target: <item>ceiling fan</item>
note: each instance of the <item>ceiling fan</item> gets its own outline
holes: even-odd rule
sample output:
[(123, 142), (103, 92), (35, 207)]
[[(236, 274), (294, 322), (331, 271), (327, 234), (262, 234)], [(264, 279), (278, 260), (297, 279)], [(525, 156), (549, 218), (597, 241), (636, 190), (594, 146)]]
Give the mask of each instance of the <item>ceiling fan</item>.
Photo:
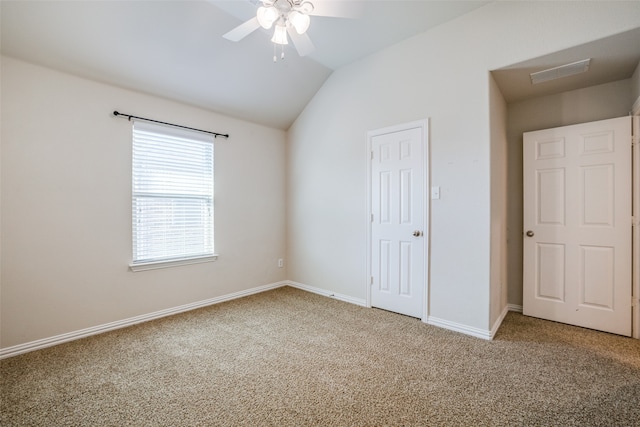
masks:
[(281, 58), (284, 58), (283, 46), (287, 44), (290, 37), (300, 57), (305, 56), (314, 51), (315, 47), (306, 32), (310, 25), (310, 16), (332, 17), (339, 18), (358, 18), (362, 12), (362, 2), (358, 1), (314, 0), (255, 0), (251, 3), (259, 5), (255, 16), (223, 35), (225, 39), (236, 42), (241, 40), (259, 28), (275, 29), (271, 40), (274, 44), (274, 62), (278, 61), (275, 52), (277, 44), (281, 46)]

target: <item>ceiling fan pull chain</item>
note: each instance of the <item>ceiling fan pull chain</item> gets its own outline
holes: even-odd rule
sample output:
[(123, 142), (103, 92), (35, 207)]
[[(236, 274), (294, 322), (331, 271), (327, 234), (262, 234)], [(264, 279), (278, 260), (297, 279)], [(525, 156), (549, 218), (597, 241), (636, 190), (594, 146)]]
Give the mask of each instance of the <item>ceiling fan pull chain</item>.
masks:
[[(273, 62), (276, 63), (277, 61), (277, 45), (279, 44), (274, 43), (274, 51)], [(281, 54), (280, 56), (281, 60), (284, 60), (285, 56), (284, 51), (284, 47), (283, 45), (279, 45), (281, 46)]]

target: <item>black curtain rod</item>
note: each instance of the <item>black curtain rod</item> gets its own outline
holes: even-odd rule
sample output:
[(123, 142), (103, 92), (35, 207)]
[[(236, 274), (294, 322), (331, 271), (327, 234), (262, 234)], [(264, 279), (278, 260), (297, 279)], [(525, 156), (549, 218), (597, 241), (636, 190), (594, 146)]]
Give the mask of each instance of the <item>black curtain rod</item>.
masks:
[(192, 130), (214, 135), (215, 138), (220, 137), (229, 138), (229, 134), (224, 134), (213, 132), (185, 126), (169, 123), (151, 119), (120, 113), (118, 111), (114, 111), (113, 114), (115, 116), (120, 116), (127, 117), (129, 121), (133, 118), (134, 119), (142, 120), (171, 126), (186, 129)]

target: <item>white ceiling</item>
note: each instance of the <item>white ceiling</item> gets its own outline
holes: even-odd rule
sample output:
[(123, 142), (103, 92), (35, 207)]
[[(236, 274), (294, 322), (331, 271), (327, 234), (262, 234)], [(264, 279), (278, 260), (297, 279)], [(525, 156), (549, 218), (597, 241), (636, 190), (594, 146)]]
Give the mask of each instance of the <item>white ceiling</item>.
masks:
[(277, 128), (287, 129), (322, 85), (334, 69), (482, 6), (488, 1), (378, 0), (317, 0), (313, 1), (361, 3), (363, 14), (359, 19), (313, 17), (308, 33), (317, 49), (308, 57), (300, 58), (291, 46), (287, 47), (285, 60), (273, 63), (273, 47), (268, 33), (261, 29), (237, 43), (223, 39), (222, 35), (253, 16), (256, 7), (250, 0), (102, 1), (48, 1), (1, 0), (1, 52), (6, 55), (96, 80), (184, 102), (232, 116)]
[[(60, 1), (0, 0), (1, 48), (2, 54), (99, 81), (183, 102), (235, 117), (281, 129), (287, 129), (334, 70), (384, 48), (483, 6), (489, 1), (432, 0), (310, 0), (333, 5), (362, 6), (362, 16), (357, 19), (313, 17), (308, 33), (317, 50), (307, 57), (300, 58), (290, 44), (285, 51), (285, 60), (274, 63), (271, 35), (261, 28), (236, 44), (221, 36), (254, 15), (257, 0), (181, 0), (166, 1), (90, 0)], [(639, 29), (492, 72), (508, 102), (627, 78), (631, 76), (640, 59)], [(585, 75), (570, 77), (532, 87), (529, 81), (529, 73), (583, 59), (592, 58), (591, 71)]]

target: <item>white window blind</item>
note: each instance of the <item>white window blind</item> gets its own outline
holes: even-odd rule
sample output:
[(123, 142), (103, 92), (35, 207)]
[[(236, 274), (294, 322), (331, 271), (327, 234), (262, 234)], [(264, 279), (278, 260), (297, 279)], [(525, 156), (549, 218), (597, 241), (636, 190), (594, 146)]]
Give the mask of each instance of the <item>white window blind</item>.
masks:
[(214, 220), (213, 211), (214, 181), (213, 168), (214, 162), (213, 135), (151, 123), (134, 121), (133, 130), (132, 207), (133, 213), (133, 267), (138, 264), (185, 260), (214, 256)]

